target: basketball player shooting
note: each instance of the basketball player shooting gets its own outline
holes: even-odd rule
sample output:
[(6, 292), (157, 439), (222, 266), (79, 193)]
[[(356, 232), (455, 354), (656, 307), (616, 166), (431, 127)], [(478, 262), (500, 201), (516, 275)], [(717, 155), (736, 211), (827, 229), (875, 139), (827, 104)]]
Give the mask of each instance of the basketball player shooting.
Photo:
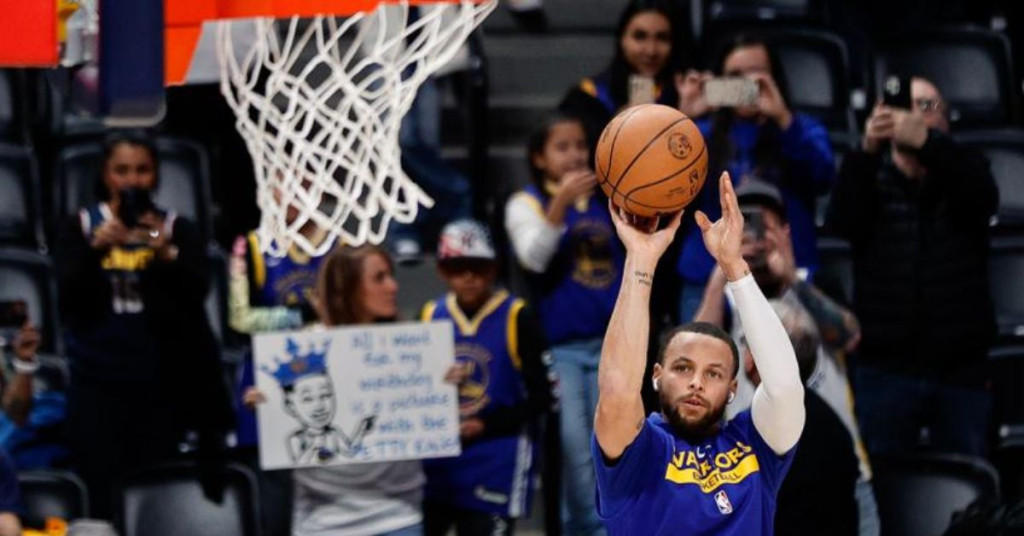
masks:
[(772, 535), (777, 492), (792, 461), (805, 419), (802, 386), (793, 349), (783, 326), (755, 282), (741, 254), (743, 220), (729, 176), (723, 172), (720, 182), (722, 218), (713, 223), (700, 211), (696, 216), (706, 247), (725, 272), (754, 359), (762, 378), (751, 407), (728, 422), (723, 421), (724, 408), (734, 397), (739, 359), (738, 349), (727, 334), (711, 324), (693, 323), (675, 328), (665, 340), (653, 370), (653, 386), (659, 395), (661, 411), (644, 418), (641, 391), (648, 347), (649, 305), (655, 267), (680, 225), (681, 213), (676, 214), (666, 228), (649, 233), (631, 226), (632, 216), (609, 204), (616, 229), (627, 250), (623, 281), (604, 341), (599, 369), (599, 395), (592, 446), (597, 473), (598, 510), (611, 536), (639, 535)]

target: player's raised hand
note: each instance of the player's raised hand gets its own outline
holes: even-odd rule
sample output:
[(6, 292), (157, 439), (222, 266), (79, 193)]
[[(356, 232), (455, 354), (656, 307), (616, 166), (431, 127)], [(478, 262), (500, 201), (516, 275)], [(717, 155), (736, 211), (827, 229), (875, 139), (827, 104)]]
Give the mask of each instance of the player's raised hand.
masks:
[(682, 219), (683, 209), (671, 216), (671, 222), (663, 229), (657, 230), (660, 221), (659, 217), (644, 218), (631, 215), (617, 206), (609, 200), (609, 210), (618, 235), (628, 253), (641, 256), (646, 260), (657, 262), (673, 240)]
[(695, 214), (695, 221), (701, 230), (706, 248), (721, 267), (729, 281), (735, 281), (743, 277), (749, 270), (741, 252), (744, 219), (739, 207), (737, 198), (728, 172), (723, 172), (719, 180), (720, 201), (722, 212), (722, 217), (713, 223), (701, 210)]

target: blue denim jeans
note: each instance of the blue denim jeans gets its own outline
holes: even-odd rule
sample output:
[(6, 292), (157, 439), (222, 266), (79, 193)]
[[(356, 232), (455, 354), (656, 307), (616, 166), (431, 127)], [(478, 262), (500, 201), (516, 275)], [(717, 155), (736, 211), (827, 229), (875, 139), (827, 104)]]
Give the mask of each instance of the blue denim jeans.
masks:
[(403, 119), (399, 134), (399, 143), (402, 151), (401, 164), (403, 169), (415, 183), (435, 200), (433, 208), (419, 210), (416, 219), (410, 224), (392, 223), (391, 240), (406, 239), (421, 240), (425, 225), (431, 225), (439, 228), (452, 220), (471, 217), (472, 213), (471, 185), (469, 179), (453, 168), (441, 158), (440, 122), (441, 104), (436, 81), (429, 77), (419, 88), (412, 106)]
[(598, 395), (598, 367), (602, 342), (601, 338), (583, 341), (575, 341), (552, 347), (553, 368), (558, 377), (561, 413), (560, 418), (560, 436), (562, 444), (563, 483), (562, 517), (565, 536), (604, 536), (605, 529), (597, 514), (595, 499), (596, 489), (596, 477), (590, 447)]
[(423, 523), (418, 523), (415, 525), (379, 534), (378, 536), (423, 536)]
[(987, 439), (992, 403), (991, 394), (987, 390), (947, 385), (930, 380), (889, 373), (870, 366), (862, 366), (857, 369), (855, 388), (858, 415), (865, 444), (871, 455), (910, 455), (917, 449), (922, 428), (927, 428), (930, 441), (929, 448), (938, 451), (984, 456), (987, 452)]

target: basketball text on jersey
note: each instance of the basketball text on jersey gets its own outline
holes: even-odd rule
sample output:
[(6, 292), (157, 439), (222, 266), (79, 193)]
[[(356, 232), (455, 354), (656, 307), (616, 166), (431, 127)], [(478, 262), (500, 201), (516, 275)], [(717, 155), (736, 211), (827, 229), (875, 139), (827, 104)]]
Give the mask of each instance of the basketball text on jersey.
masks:
[(759, 471), (760, 467), (757, 457), (750, 446), (737, 440), (734, 448), (717, 454), (712, 458), (708, 456), (700, 456), (700, 449), (677, 452), (668, 464), (664, 479), (677, 484), (698, 486), (705, 494), (713, 492), (722, 485), (739, 483), (750, 475)]

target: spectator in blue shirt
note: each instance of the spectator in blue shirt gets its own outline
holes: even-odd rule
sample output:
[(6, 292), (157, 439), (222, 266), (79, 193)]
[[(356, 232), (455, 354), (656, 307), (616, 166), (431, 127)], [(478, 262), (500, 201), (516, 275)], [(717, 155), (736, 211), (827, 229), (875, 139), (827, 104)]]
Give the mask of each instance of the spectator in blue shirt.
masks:
[[(713, 75), (691, 71), (676, 78), (680, 110), (696, 119), (709, 149), (709, 175), (715, 176), (722, 171), (729, 171), (735, 187), (749, 178), (756, 178), (773, 184), (780, 189), (791, 230), (797, 264), (813, 273), (817, 265), (814, 215), (816, 198), (828, 192), (835, 181), (836, 173), (827, 131), (821, 123), (811, 117), (791, 110), (786, 101), (787, 90), (780, 65), (766, 41), (740, 34), (726, 49), (717, 76), (746, 77), (756, 81), (761, 93), (754, 105), (712, 109), (704, 96), (704, 83)], [(704, 287), (715, 262), (703, 247), (699, 228), (689, 224), (685, 230), (677, 270), (683, 281), (679, 321), (691, 320), (699, 305)], [(693, 204), (713, 219), (720, 215), (718, 204), (719, 187), (709, 180)]]

